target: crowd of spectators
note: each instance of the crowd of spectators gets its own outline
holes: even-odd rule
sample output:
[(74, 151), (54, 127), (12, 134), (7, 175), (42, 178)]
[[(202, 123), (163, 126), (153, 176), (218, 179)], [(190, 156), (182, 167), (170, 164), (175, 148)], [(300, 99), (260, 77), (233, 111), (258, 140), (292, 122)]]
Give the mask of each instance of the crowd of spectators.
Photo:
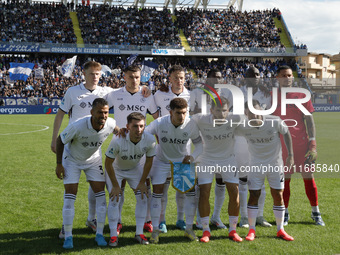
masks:
[(180, 46), (180, 41), (178, 32), (172, 21), (171, 15), (167, 9), (160, 11), (156, 10), (156, 8), (145, 8), (141, 9), (133, 7), (127, 9), (119, 6), (98, 5), (88, 6), (83, 6), (79, 5), (76, 9), (81, 29), (84, 42), (90, 44), (128, 45), (133, 45), (142, 46), (147, 45), (156, 47), (161, 46)]
[[(88, 59), (81, 57), (77, 59), (76, 66), (71, 77), (67, 78), (63, 76), (57, 69), (65, 60), (66, 56), (45, 56), (26, 58), (10, 57), (2, 56), (0, 59), (0, 97), (31, 97), (40, 98), (42, 97), (50, 99), (63, 97), (65, 92), (68, 87), (81, 83), (84, 79), (82, 72), (82, 66)], [(178, 64), (182, 65), (186, 71), (186, 85), (189, 90), (199, 83), (205, 81), (208, 71), (212, 68), (217, 68), (221, 70), (225, 83), (241, 86), (244, 82), (244, 73), (251, 64), (259, 68), (262, 84), (270, 89), (276, 83), (273, 83), (276, 71), (279, 65), (287, 64), (291, 66), (295, 69), (297, 64), (293, 61), (277, 60), (276, 61), (270, 60), (253, 61), (245, 59), (243, 60), (236, 60), (232, 59), (227, 62), (221, 60), (217, 61), (209, 61), (206, 59), (196, 59), (195, 62), (187, 58), (154, 58), (153, 61), (158, 64), (158, 69), (154, 72), (149, 82), (144, 85), (150, 85), (153, 91), (158, 90), (162, 84), (168, 85), (167, 73), (171, 65)], [(126, 65), (126, 60), (119, 57), (111, 57), (97, 56), (94, 60), (106, 65), (110, 68), (113, 72), (107, 76), (103, 76), (99, 84), (102, 86), (108, 86), (114, 88), (122, 87), (125, 83), (122, 75), (122, 71)], [(30, 62), (35, 63), (35, 68), (26, 82), (22, 81), (9, 81), (9, 62)], [(40, 79), (35, 77), (34, 70), (40, 66), (44, 72), (44, 78)], [(141, 64), (142, 59), (137, 59), (135, 64)]]
[(216, 51), (220, 52), (243, 51), (254, 51), (252, 50), (267, 52), (285, 52), (285, 47), (281, 45), (279, 32), (275, 26), (273, 17), (277, 17), (279, 12), (276, 8), (272, 10), (243, 12), (236, 11), (231, 7), (228, 9), (211, 11), (194, 9), (190, 8), (177, 10), (175, 12), (177, 19), (176, 26), (183, 30), (186, 37), (193, 51)]
[(98, 44), (124, 46), (146, 46), (159, 47), (164, 46), (181, 47), (180, 34), (180, 29), (182, 29), (193, 51), (212, 51), (225, 52), (242, 51), (249, 52), (253, 51), (262, 52), (284, 52), (285, 48), (280, 42), (280, 34), (274, 23), (273, 17), (282, 17), (278, 9), (259, 11), (236, 11), (232, 8), (220, 10), (203, 10), (190, 8), (182, 9), (176, 9), (174, 14), (177, 18), (174, 23), (169, 9), (158, 10), (154, 8), (143, 8), (102, 5), (70, 5), (66, 6), (60, 3), (38, 3), (20, 2), (13, 0), (9, 2), (0, 2), (0, 22), (6, 26), (1, 25), (1, 40), (9, 42), (69, 43), (76, 43), (76, 37), (73, 30), (73, 25), (69, 13), (74, 8), (77, 13), (83, 39), (86, 44)]
[(28, 42), (51, 43), (76, 43), (76, 37), (73, 31), (73, 25), (66, 6), (60, 3), (47, 4), (42, 2), (29, 4), (28, 1), (24, 2), (19, 2), (14, 1), (10, 2), (0, 2), (0, 37), (2, 42)]

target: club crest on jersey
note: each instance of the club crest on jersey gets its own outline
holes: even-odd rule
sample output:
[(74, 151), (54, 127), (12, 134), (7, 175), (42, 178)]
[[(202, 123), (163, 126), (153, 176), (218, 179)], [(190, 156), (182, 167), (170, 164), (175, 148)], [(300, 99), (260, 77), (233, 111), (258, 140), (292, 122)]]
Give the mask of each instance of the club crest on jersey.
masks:
[(169, 112), (170, 110), (170, 105), (167, 105), (166, 108)]
[(127, 160), (128, 158), (129, 157), (125, 155), (121, 157), (123, 161), (124, 160)]
[(183, 135), (184, 138), (188, 137), (188, 133), (186, 132), (184, 132)]
[(81, 144), (85, 147), (86, 147), (90, 144), (87, 142), (85, 142)]
[(141, 103), (144, 103), (146, 100), (143, 96), (140, 100)]
[(172, 186), (177, 190), (182, 193), (184, 193), (188, 192), (194, 188), (196, 182), (195, 169), (195, 164), (184, 164), (180, 162), (171, 162), (172, 183)]
[(148, 148), (147, 147), (143, 147), (142, 150), (144, 153), (147, 152)]
[(164, 144), (165, 143), (169, 140), (165, 137), (162, 137), (161, 140)]

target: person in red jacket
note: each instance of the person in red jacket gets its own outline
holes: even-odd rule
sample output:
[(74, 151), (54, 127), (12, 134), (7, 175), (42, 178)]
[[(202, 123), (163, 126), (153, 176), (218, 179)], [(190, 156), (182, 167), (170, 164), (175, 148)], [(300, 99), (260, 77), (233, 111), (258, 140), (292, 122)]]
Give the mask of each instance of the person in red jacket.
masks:
[[(287, 104), (286, 115), (281, 115), (281, 92), (278, 92), (278, 105), (273, 115), (279, 116), (283, 120), (287, 120), (285, 125), (290, 126), (289, 128), (293, 141), (293, 145), (295, 168), (291, 171), (285, 173), (285, 184), (283, 198), (284, 196), (285, 212), (284, 225), (288, 225), (289, 216), (288, 209), (290, 194), (290, 187), (291, 175), (295, 172), (301, 173), (304, 181), (306, 194), (310, 202), (312, 208), (312, 212), (311, 216), (316, 225), (325, 226), (320, 213), (318, 205), (318, 195), (317, 188), (313, 174), (310, 167), (315, 161), (317, 157), (316, 142), (316, 136), (314, 120), (312, 115), (306, 115), (294, 104)], [(293, 76), (292, 69), (288, 66), (280, 66), (278, 69), (276, 78), (277, 78), (280, 88), (287, 87), (292, 87), (293, 81)], [(293, 99), (304, 98), (305, 94), (297, 92), (286, 93), (286, 99)], [(311, 100), (302, 104), (311, 114), (314, 110)], [(287, 150), (283, 149), (283, 160), (285, 161), (288, 155)]]

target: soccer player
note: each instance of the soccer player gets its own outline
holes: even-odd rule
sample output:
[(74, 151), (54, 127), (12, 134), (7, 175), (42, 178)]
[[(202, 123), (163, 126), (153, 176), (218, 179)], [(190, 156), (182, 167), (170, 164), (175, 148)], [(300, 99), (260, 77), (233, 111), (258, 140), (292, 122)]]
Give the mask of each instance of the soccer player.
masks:
[[(278, 105), (273, 115), (279, 116), (282, 119), (287, 121), (287, 126), (293, 126), (289, 128), (293, 141), (293, 145), (295, 168), (295, 172), (300, 172), (303, 178), (305, 186), (305, 190), (311, 206), (312, 208), (312, 212), (311, 216), (316, 225), (325, 226), (324, 222), (322, 219), (318, 204), (318, 194), (316, 185), (313, 174), (310, 170), (309, 165), (313, 165), (317, 157), (316, 142), (316, 136), (314, 120), (312, 115), (305, 115), (296, 105), (288, 104), (287, 106), (286, 115), (281, 115), (281, 93), (278, 93)], [(276, 77), (279, 83), (280, 88), (288, 87), (292, 87), (293, 81), (293, 76), (292, 69), (288, 66), (282, 66), (278, 68)], [(290, 195), (290, 184), (291, 176), (294, 172), (292, 168), (290, 172), (285, 173), (285, 184), (283, 196), (284, 196), (285, 210), (285, 215), (284, 224), (287, 225), (290, 217), (288, 212), (288, 208)], [(306, 96), (301, 93), (287, 93), (286, 98), (292, 99), (293, 98), (303, 98)], [(311, 100), (302, 104), (311, 114), (314, 110)], [(288, 156), (287, 150), (283, 149), (283, 160), (285, 160)], [(289, 121), (287, 120), (295, 120), (296, 121)]]
[(56, 154), (57, 161), (56, 174), (59, 179), (63, 179), (65, 190), (63, 212), (63, 224), (65, 231), (65, 240), (63, 246), (66, 250), (73, 248), (72, 226), (75, 213), (74, 205), (76, 198), (81, 170), (85, 172), (87, 179), (95, 193), (96, 201), (96, 205), (97, 223), (95, 240), (99, 247), (108, 245), (103, 235), (103, 231), (106, 217), (105, 178), (102, 166), (101, 146), (110, 134), (118, 131), (115, 120), (111, 118), (108, 118), (109, 108), (107, 101), (101, 98), (98, 98), (93, 101), (90, 117), (85, 117), (67, 126), (65, 130), (57, 137)]
[[(225, 192), (226, 186), (221, 177), (219, 173), (215, 175), (216, 180), (215, 191), (214, 210), (211, 219), (211, 223), (222, 229), (226, 229), (226, 227), (223, 223), (220, 217), (220, 213), (224, 202), (225, 196)], [(204, 93), (202, 89), (197, 88), (191, 91), (190, 104), (190, 114), (200, 113), (202, 110), (202, 96)], [(222, 84), (224, 83), (222, 75), (220, 69), (213, 68), (208, 72), (207, 77), (206, 84), (214, 88), (216, 84)], [(232, 105), (232, 96), (231, 92), (227, 89), (221, 88), (216, 90), (219, 95), (224, 97), (228, 100), (229, 104), (228, 104), (231, 109)], [(206, 113), (209, 113), (211, 107), (213, 103), (209, 95), (207, 98), (207, 106)], [(202, 224), (201, 224), (199, 215), (197, 215), (196, 227), (202, 230)], [(205, 89), (210, 90), (207, 86)], [(196, 192), (199, 193), (199, 188)]]
[[(90, 112), (94, 99), (98, 98), (102, 98), (115, 89), (108, 87), (102, 87), (97, 85), (101, 76), (101, 64), (94, 61), (88, 61), (84, 66), (84, 72), (85, 82), (75, 86), (68, 88), (62, 101), (54, 120), (53, 133), (51, 145), (51, 149), (55, 154), (56, 150), (56, 143), (59, 131), (65, 114), (69, 115), (69, 124), (70, 124), (86, 116), (91, 116)], [(90, 185), (88, 193), (89, 209), (86, 225), (96, 233), (96, 199)], [(143, 93), (146, 97), (150, 95), (150, 91), (145, 87), (143, 87)], [(59, 236), (60, 239), (64, 239), (64, 229), (62, 226)]]
[[(147, 245), (149, 243), (143, 232), (143, 227), (147, 209), (147, 189), (145, 182), (151, 168), (154, 155), (156, 151), (156, 141), (154, 136), (144, 131), (145, 125), (145, 116), (139, 112), (134, 112), (128, 115), (126, 128), (128, 132), (125, 137), (113, 137), (113, 138), (106, 152), (105, 168), (107, 176), (106, 180), (108, 189), (110, 194), (110, 198), (108, 209), (108, 215), (111, 238), (109, 242), (110, 246), (118, 246), (117, 227), (119, 216), (119, 201), (121, 194), (121, 182), (124, 178), (134, 191), (137, 203), (135, 208), (136, 228), (136, 232), (135, 239), (141, 244)], [(146, 158), (144, 165), (141, 160), (145, 154)]]
[[(54, 120), (53, 133), (51, 145), (51, 150), (56, 153), (56, 143), (59, 131), (65, 114), (69, 113), (69, 125), (86, 116), (91, 116), (90, 112), (94, 99), (104, 97), (109, 92), (113, 90), (112, 88), (98, 86), (98, 83), (101, 76), (101, 64), (94, 61), (90, 61), (84, 64), (84, 72), (85, 82), (75, 86), (68, 88), (62, 101)], [(88, 193), (89, 209), (86, 225), (96, 233), (96, 199), (90, 185)], [(64, 226), (63, 226), (59, 234), (60, 239), (64, 239)]]
[[(258, 202), (263, 184), (266, 176), (269, 183), (273, 200), (273, 211), (275, 216), (277, 228), (277, 237), (281, 238), (288, 241), (292, 241), (295, 239), (285, 232), (283, 227), (284, 213), (283, 191), (284, 185), (284, 164), (282, 158), (282, 152), (280, 138), (281, 133), (289, 153), (286, 162), (286, 167), (291, 167), (294, 163), (292, 140), (288, 128), (279, 117), (270, 115), (263, 116), (254, 114), (246, 107), (245, 111), (248, 119), (244, 126), (241, 125), (237, 131), (241, 135), (245, 136), (247, 141), (250, 154), (250, 163), (248, 169), (248, 185), (250, 193), (248, 204), (248, 211), (249, 231), (245, 239), (252, 242), (255, 238), (256, 234), (255, 230), (256, 218), (258, 214)], [(260, 104), (257, 100), (253, 100), (252, 104), (256, 110), (261, 110)]]
[[(191, 117), (196, 123), (201, 133), (203, 142), (203, 153), (197, 158), (198, 166), (196, 166), (198, 178), (198, 184), (200, 189), (199, 204), (199, 210), (201, 223), (203, 228), (203, 235), (200, 242), (209, 242), (211, 234), (210, 233), (209, 223), (210, 205), (209, 200), (212, 181), (215, 173), (218, 173), (227, 187), (229, 198), (228, 212), (229, 216), (229, 238), (239, 243), (243, 240), (236, 232), (236, 228), (238, 220), (239, 211), (238, 172), (234, 152), (234, 132), (237, 128), (241, 120), (240, 115), (229, 115), (229, 107), (227, 98), (221, 97), (221, 102), (216, 98), (216, 104), (211, 104), (210, 114), (196, 114)], [(216, 120), (224, 124), (215, 124)]]
[[(260, 74), (258, 69), (251, 65), (245, 72), (245, 85), (241, 87), (246, 103), (248, 100), (248, 88), (252, 88), (252, 98), (259, 101), (263, 109), (268, 109), (271, 105), (271, 99), (270, 95), (266, 95), (260, 88)], [(249, 226), (248, 222), (247, 207), (247, 197), (248, 193), (247, 180), (247, 172), (240, 172), (239, 175), (240, 180), (239, 183), (240, 210), (241, 217), (240, 222), (238, 226), (248, 228)], [(238, 167), (245, 166), (249, 165), (249, 155), (248, 146), (245, 138), (241, 136), (235, 135), (235, 154)], [(263, 215), (266, 193), (264, 184), (261, 189), (261, 193), (258, 204), (258, 214), (256, 220), (256, 224), (266, 227), (271, 227), (272, 225), (264, 219)]]
[[(145, 117), (148, 111), (156, 120), (159, 114), (158, 109), (154, 101), (153, 94), (145, 98), (142, 93), (142, 87), (140, 87), (141, 70), (137, 65), (132, 65), (127, 67), (124, 71), (124, 77), (126, 84), (125, 86), (115, 91), (108, 93), (105, 98), (108, 100), (110, 107), (114, 107), (114, 117), (119, 127), (125, 127), (127, 123), (127, 117), (130, 113), (135, 112), (141, 112)], [(121, 186), (122, 191), (121, 195), (119, 208), (120, 216), (118, 221), (117, 230), (119, 234), (122, 228), (122, 224), (121, 213), (124, 202), (124, 189), (126, 181), (123, 178), (123, 182)], [(146, 222), (145, 227), (149, 232), (152, 232), (152, 228), (151, 222)]]
[[(157, 119), (152, 122), (147, 126), (146, 131), (158, 137), (159, 144), (157, 148), (156, 156), (154, 160), (150, 175), (153, 187), (152, 202), (151, 200), (152, 208), (151, 215), (153, 226), (153, 231), (150, 240), (151, 243), (159, 243), (159, 221), (161, 210), (161, 199), (163, 195), (164, 185), (171, 170), (171, 166), (170, 162), (181, 162), (185, 164), (193, 163), (194, 161), (202, 151), (202, 143), (198, 128), (195, 122), (186, 117), (188, 110), (188, 105), (185, 99), (181, 98), (175, 98), (170, 101), (170, 114)], [(198, 240), (192, 228), (196, 207), (195, 191), (186, 192), (184, 207), (186, 218), (186, 227), (184, 235), (194, 242)], [(191, 155), (187, 155), (187, 145), (190, 140), (194, 143), (195, 149)]]
[[(159, 107), (160, 111), (159, 116), (161, 117), (169, 114), (170, 108), (169, 104), (172, 99), (177, 98), (183, 98), (189, 103), (190, 96), (190, 92), (184, 87), (185, 79), (185, 72), (184, 68), (178, 65), (173, 65), (169, 71), (169, 76), (170, 86), (156, 92), (154, 96), (156, 105)], [(161, 212), (159, 229), (161, 233), (166, 233), (167, 231), (165, 216), (168, 197), (168, 191), (171, 178), (171, 174), (167, 179), (164, 185), (163, 196), (161, 202)], [(177, 190), (176, 192), (177, 216), (176, 227), (184, 231), (186, 226), (184, 219), (184, 205), (185, 195)], [(190, 144), (188, 145), (189, 149), (190, 149)]]

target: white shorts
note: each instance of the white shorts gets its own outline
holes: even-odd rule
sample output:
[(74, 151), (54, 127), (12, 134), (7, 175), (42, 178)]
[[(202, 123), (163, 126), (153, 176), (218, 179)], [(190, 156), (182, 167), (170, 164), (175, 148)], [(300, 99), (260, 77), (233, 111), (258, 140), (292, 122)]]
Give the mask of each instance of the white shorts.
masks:
[(198, 185), (208, 184), (212, 183), (213, 180), (215, 175), (223, 179), (223, 182), (234, 183), (239, 183), (239, 179), (238, 170), (236, 166), (236, 161), (234, 157), (231, 157), (226, 160), (220, 161), (213, 161), (203, 160), (199, 163), (196, 165), (195, 169), (197, 174), (198, 180)]
[[(235, 136), (234, 152), (235, 154), (236, 162), (239, 170), (241, 167), (242, 166), (248, 166), (249, 164), (249, 153), (247, 140), (242, 136)], [(240, 171), (239, 174), (239, 178), (242, 178), (247, 177), (247, 173), (245, 172)]]
[(79, 183), (79, 179), (81, 174), (82, 169), (83, 170), (86, 176), (87, 181), (104, 182), (105, 182), (105, 177), (102, 164), (102, 160), (100, 156), (95, 162), (94, 162), (90, 164), (82, 164), (76, 163), (68, 159), (68, 157), (64, 157), (62, 163), (65, 170), (65, 176), (63, 180), (64, 185), (65, 184), (70, 184)]
[[(122, 170), (116, 167), (114, 169), (115, 175), (118, 183), (121, 188), (122, 179), (123, 180), (124, 179), (128, 182), (129, 186), (133, 189), (137, 189), (136, 188), (138, 185), (142, 176), (140, 168), (142, 168), (142, 165), (139, 165), (134, 168), (127, 170)], [(112, 189), (112, 183), (106, 171), (105, 173), (106, 179), (106, 183), (107, 189), (110, 193)]]
[(167, 178), (170, 174), (171, 177), (171, 166), (170, 162), (165, 162), (160, 160), (156, 157), (154, 157), (153, 162), (149, 175), (151, 179), (152, 183), (152, 185), (156, 185), (163, 184), (165, 183)]
[(253, 170), (248, 172), (248, 186), (249, 190), (260, 190), (264, 184), (265, 178), (266, 177), (271, 188), (280, 190), (285, 188), (284, 187), (284, 173), (283, 169), (279, 166), (277, 166), (277, 171), (273, 170), (274, 171), (257, 171)]

